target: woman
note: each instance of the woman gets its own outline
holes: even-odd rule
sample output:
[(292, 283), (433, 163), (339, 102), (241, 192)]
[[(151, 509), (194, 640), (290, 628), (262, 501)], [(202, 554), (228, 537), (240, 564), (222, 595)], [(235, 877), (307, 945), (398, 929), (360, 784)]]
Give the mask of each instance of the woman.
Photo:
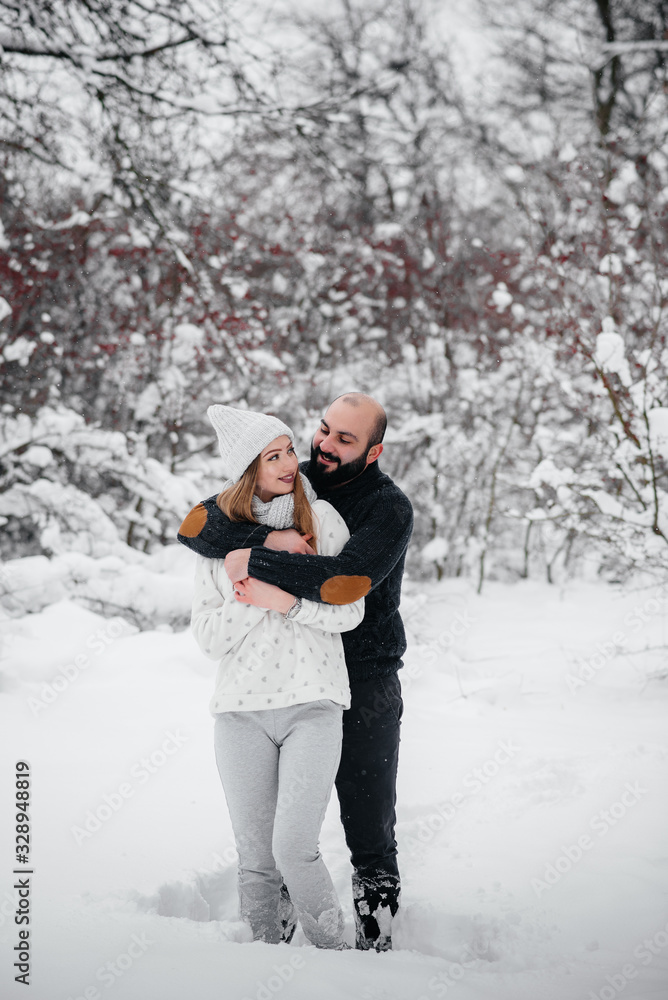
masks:
[[(204, 654), (220, 661), (210, 709), (215, 716), (215, 755), (233, 826), (239, 860), (239, 889), (242, 918), (250, 924), (254, 939), (272, 942), (291, 939), (295, 910), (308, 940), (320, 948), (343, 948), (343, 916), (332, 882), (318, 849), (318, 839), (340, 758), (343, 709), (350, 707), (350, 695), (340, 632), (357, 627), (364, 615), (364, 599), (350, 605), (333, 606), (295, 598), (278, 588), (250, 578), (233, 588), (221, 561), (198, 558), (191, 628)], [(268, 524), (275, 529), (294, 527), (309, 538), (314, 550), (326, 555), (337, 555), (350, 535), (340, 515), (325, 501), (317, 500), (310, 484), (299, 472), (291, 429), (275, 417), (215, 404), (206, 411), (217, 433), (226, 481), (217, 503), (231, 520)]]

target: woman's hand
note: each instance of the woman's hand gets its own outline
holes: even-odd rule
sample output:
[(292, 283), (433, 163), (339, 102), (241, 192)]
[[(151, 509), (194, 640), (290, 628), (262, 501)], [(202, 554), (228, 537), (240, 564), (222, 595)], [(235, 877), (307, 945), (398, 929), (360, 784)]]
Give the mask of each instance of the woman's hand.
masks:
[(251, 548), (233, 550), (225, 557), (224, 564), (225, 569), (232, 583), (235, 584), (239, 581), (245, 580), (248, 576), (248, 563), (251, 552)]
[(310, 534), (301, 535), (294, 529), (283, 529), (271, 531), (263, 543), (265, 547), (278, 551), (284, 551), (311, 555), (316, 554), (314, 549), (307, 543), (314, 535)]
[(290, 609), (294, 602), (294, 597), (280, 588), (251, 577), (245, 578), (234, 585), (235, 599), (241, 603), (247, 604), (269, 610), (274, 610), (284, 614)]

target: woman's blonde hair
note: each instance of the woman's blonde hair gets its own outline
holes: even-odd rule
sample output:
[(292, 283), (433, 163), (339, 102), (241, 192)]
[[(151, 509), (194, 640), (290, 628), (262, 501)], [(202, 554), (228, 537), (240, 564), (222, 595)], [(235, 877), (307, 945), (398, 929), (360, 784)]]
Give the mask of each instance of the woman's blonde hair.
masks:
[[(233, 522), (242, 522), (259, 523), (252, 510), (252, 501), (258, 476), (261, 456), (259, 454), (247, 468), (238, 482), (218, 495), (217, 504), (223, 513)], [(294, 484), (294, 512), (293, 517), (294, 527), (301, 535), (310, 534), (309, 544), (317, 553), (317, 537), (315, 520), (311, 506), (307, 498), (298, 471)]]

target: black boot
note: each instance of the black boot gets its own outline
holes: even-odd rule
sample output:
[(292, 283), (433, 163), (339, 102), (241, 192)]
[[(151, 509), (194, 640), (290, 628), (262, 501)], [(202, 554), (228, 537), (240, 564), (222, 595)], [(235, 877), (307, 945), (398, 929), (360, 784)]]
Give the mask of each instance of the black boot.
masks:
[(361, 876), (356, 873), (352, 879), (356, 934), (355, 945), (357, 949), (366, 950), (386, 951), (392, 949), (391, 928), (392, 921), (398, 910), (400, 895), (400, 883), (397, 876), (381, 873), (373, 877)]

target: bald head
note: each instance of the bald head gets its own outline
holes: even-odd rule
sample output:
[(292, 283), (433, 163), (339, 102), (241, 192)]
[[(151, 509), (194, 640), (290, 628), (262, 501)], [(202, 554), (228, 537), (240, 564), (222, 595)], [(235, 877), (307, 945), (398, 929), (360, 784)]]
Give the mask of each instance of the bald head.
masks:
[(363, 473), (366, 468), (377, 460), (383, 450), (382, 440), (386, 426), (386, 415), (381, 405), (369, 395), (358, 392), (349, 392), (338, 397), (330, 404), (313, 439), (308, 474), (309, 478), (317, 491), (331, 489), (347, 483)]
[(357, 416), (367, 427), (367, 448), (382, 443), (387, 425), (387, 417), (384, 409), (379, 402), (369, 395), (361, 392), (354, 391), (343, 394), (335, 399), (331, 405), (342, 402), (358, 410)]

